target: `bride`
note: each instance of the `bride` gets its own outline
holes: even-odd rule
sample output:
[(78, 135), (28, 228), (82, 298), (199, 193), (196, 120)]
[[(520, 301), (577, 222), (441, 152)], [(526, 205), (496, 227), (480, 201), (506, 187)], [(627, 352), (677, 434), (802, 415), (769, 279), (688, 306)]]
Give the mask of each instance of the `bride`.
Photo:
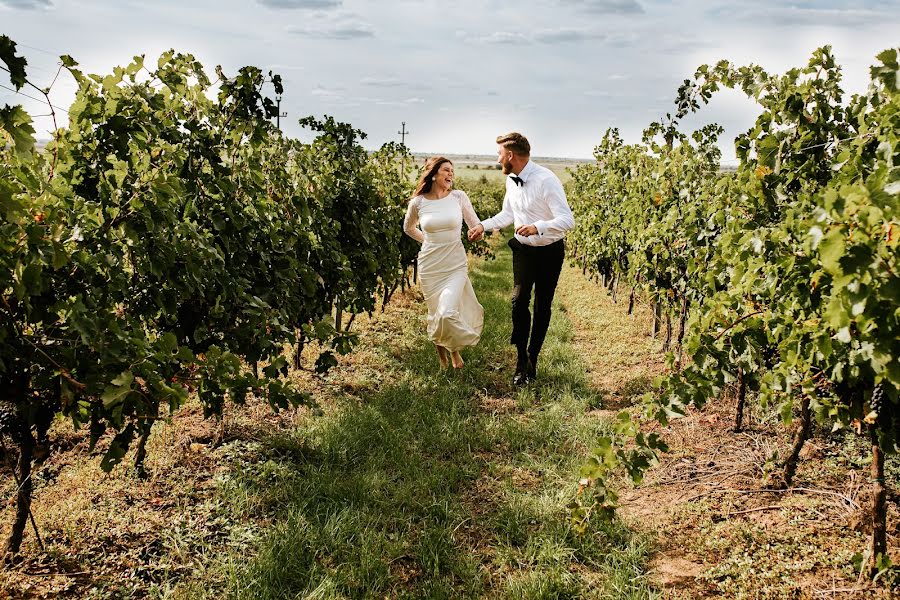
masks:
[(480, 223), (467, 195), (461, 191), (452, 189), (454, 171), (452, 161), (439, 155), (427, 161), (413, 197), (410, 201), (404, 223), (404, 233), (423, 244), (418, 255), (420, 283), (428, 309), (427, 330), (429, 337), (435, 344), (442, 368), (448, 368), (448, 357), (456, 369), (462, 368), (464, 362), (459, 352), (462, 348), (478, 344), (483, 327), (483, 309), (476, 297), (468, 276), (466, 253), (461, 242), (461, 227), (463, 218), (471, 229)]

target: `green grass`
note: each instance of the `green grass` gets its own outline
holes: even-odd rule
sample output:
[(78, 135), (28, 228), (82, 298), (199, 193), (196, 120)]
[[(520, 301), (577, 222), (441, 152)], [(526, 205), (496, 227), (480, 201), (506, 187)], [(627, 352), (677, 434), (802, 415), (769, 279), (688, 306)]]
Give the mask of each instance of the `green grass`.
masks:
[[(454, 165), (455, 175), (457, 179), (480, 179), (483, 175), (488, 181), (497, 182), (501, 182), (505, 177), (501, 170), (494, 165), (467, 163), (458, 163)], [(564, 183), (571, 179), (571, 175), (567, 169), (576, 167), (577, 163), (543, 163), (539, 160), (535, 161), (552, 170), (560, 179)], [(462, 188), (462, 184), (458, 182), (458, 186)]]
[(649, 544), (619, 522), (595, 523), (581, 536), (570, 525), (566, 506), (573, 497), (578, 467), (604, 425), (584, 415), (599, 399), (585, 382), (583, 366), (571, 345), (572, 326), (558, 306), (539, 366), (539, 384), (520, 391), (510, 385), (513, 357), (509, 344), (510, 253), (500, 248), (497, 261), (478, 263), (471, 278), (485, 311), (486, 328), (480, 345), (463, 353), (468, 364), (462, 373), (436, 372), (436, 357), (425, 337), (421, 306), (412, 320), (396, 319), (396, 344), (377, 349), (385, 383), (349, 398), (323, 417), (309, 417), (294, 430), (275, 432), (258, 442), (233, 442), (227, 454), (231, 468), (222, 478), (220, 493), (234, 518), (263, 523), (251, 540), (234, 540), (235, 552), (217, 558), (202, 574), (173, 594), (180, 597), (281, 598), (646, 598), (654, 595), (644, 576)]

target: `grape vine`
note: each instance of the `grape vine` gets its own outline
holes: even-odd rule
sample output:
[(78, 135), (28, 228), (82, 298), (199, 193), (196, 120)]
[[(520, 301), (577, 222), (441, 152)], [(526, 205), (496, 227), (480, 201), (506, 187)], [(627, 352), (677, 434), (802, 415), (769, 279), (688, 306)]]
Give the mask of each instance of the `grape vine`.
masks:
[[(578, 227), (573, 236), (575, 258), (592, 271), (623, 279), (682, 321), (669, 374), (648, 401), (647, 412), (663, 423), (719, 397), (727, 386), (736, 384), (766, 406), (778, 406), (785, 423), (800, 415), (793, 452), (784, 466), (784, 485), (790, 485), (799, 452), (814, 420), (835, 428), (868, 431), (873, 451), (872, 476), (875, 487), (870, 565), (882, 564), (886, 553), (884, 498), (884, 453), (897, 451), (900, 364), (900, 276), (897, 245), (900, 228), (900, 97), (897, 86), (898, 50), (879, 53), (868, 91), (844, 102), (840, 70), (828, 46), (816, 51), (806, 66), (775, 77), (757, 66), (737, 67), (726, 61), (700, 67), (678, 90), (676, 114), (647, 128), (643, 144), (625, 145), (614, 130), (607, 133), (595, 153), (598, 162), (575, 171), (571, 197)], [(721, 130), (713, 124), (688, 137), (678, 130), (679, 120), (704, 106), (722, 87), (740, 89), (763, 109), (752, 128), (734, 141), (740, 163), (735, 173), (720, 173), (715, 141)], [(585, 484), (599, 485), (602, 506), (608, 493), (602, 482), (611, 467), (628, 460), (608, 438), (584, 470)], [(640, 469), (651, 462), (658, 445), (639, 438)], [(591, 507), (581, 506), (575, 516), (585, 519)], [(681, 367), (682, 339), (687, 362)]]
[[(374, 309), (379, 294), (384, 301), (412, 258), (401, 232), (402, 216), (412, 187), (411, 161), (406, 148), (390, 144), (370, 156), (359, 143), (365, 134), (332, 118), (302, 120), (317, 136), (308, 144), (286, 138), (269, 122), (277, 107), (262, 91), (283, 92), (279, 76), (246, 66), (230, 77), (219, 68), (213, 81), (193, 56), (169, 51), (151, 65), (142, 56), (104, 76), (83, 74), (72, 57), (61, 57), (61, 66), (79, 86), (65, 128), (56, 128), (46, 149), (37, 150), (30, 116), (19, 106), (0, 108), (0, 411), (2, 432), (19, 447), (16, 519), (5, 551), (17, 554), (30, 513), (33, 460), (46, 455), (48, 427), (59, 412), (77, 427), (88, 426), (92, 446), (110, 437), (101, 466), (108, 471), (121, 461), (137, 438), (136, 468), (142, 474), (144, 446), (154, 423), (176, 411), (193, 392), (207, 416), (220, 415), (226, 402), (243, 403), (250, 394), (264, 398), (277, 410), (309, 402), (287, 377), (291, 350), (313, 339), (323, 347), (314, 368), (322, 373), (337, 363), (334, 354), (349, 352), (356, 340), (349, 327), (354, 314)], [(0, 36), (0, 57), (17, 89), (32, 85), (13, 41)], [(300, 353), (294, 350), (294, 366), (301, 367)]]

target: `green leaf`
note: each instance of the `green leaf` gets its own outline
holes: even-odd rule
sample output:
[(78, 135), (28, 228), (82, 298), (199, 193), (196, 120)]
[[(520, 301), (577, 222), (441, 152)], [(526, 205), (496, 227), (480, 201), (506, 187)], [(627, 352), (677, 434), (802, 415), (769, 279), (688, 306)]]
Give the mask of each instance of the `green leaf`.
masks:
[(26, 287), (28, 295), (36, 295), (41, 293), (41, 265), (36, 263), (30, 263), (24, 270), (22, 277), (22, 284)]
[(134, 379), (133, 374), (129, 371), (122, 371), (118, 376), (114, 378), (111, 382), (114, 386), (130, 386)]
[(277, 378), (280, 374), (287, 375), (288, 365), (286, 358), (282, 355), (279, 355), (268, 365), (263, 369), (265, 375), (270, 378)]
[(830, 272), (835, 273), (840, 273), (839, 264), (840, 259), (844, 254), (845, 248), (842, 230), (834, 228), (824, 236), (818, 246), (819, 258), (824, 268)]
[(17, 90), (22, 88), (26, 84), (27, 80), (26, 70), (27, 62), (25, 58), (16, 56), (16, 43), (5, 35), (0, 35), (0, 58), (7, 66), (11, 83), (15, 86)]
[(54, 244), (51, 263), (53, 268), (56, 270), (60, 269), (68, 264), (70, 258), (64, 247), (60, 244)]
[(167, 354), (176, 354), (178, 347), (177, 337), (172, 332), (167, 332), (160, 337), (159, 342), (160, 351)]
[(316, 361), (315, 368), (315, 372), (322, 374), (337, 366), (338, 362), (333, 353), (329, 351), (325, 351), (319, 355)]
[(132, 390), (131, 385), (134, 379), (133, 374), (129, 371), (124, 371), (111, 381), (111, 385), (105, 387), (101, 397), (101, 399), (106, 409), (110, 409), (123, 402), (124, 400)]
[(843, 343), (848, 344), (852, 341), (852, 337), (850, 332), (849, 327), (843, 327), (834, 335), (834, 339), (835, 339)]
[(779, 412), (782, 422), (789, 426), (793, 422), (793, 403), (789, 400), (782, 403), (779, 409)]
[(183, 363), (189, 363), (194, 361), (195, 359), (194, 353), (186, 346), (180, 346), (175, 356), (176, 359)]
[(112, 441), (108, 450), (101, 461), (101, 467), (104, 472), (109, 472), (124, 458), (127, 453), (130, 443), (134, 437), (135, 432), (133, 424), (129, 424), (128, 426), (117, 434)]
[(0, 128), (8, 132), (11, 137), (17, 154), (21, 157), (28, 155), (35, 146), (35, 141), (34, 137), (35, 131), (31, 123), (31, 119), (27, 112), (20, 106), (6, 106), (0, 109)]

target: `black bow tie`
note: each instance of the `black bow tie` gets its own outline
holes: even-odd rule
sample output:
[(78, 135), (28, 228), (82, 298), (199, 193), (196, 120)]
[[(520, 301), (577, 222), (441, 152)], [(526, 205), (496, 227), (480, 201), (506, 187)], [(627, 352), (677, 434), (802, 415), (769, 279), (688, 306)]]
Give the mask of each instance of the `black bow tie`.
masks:
[(524, 180), (520, 177), (514, 175), (510, 177), (518, 186), (522, 186), (524, 184)]

